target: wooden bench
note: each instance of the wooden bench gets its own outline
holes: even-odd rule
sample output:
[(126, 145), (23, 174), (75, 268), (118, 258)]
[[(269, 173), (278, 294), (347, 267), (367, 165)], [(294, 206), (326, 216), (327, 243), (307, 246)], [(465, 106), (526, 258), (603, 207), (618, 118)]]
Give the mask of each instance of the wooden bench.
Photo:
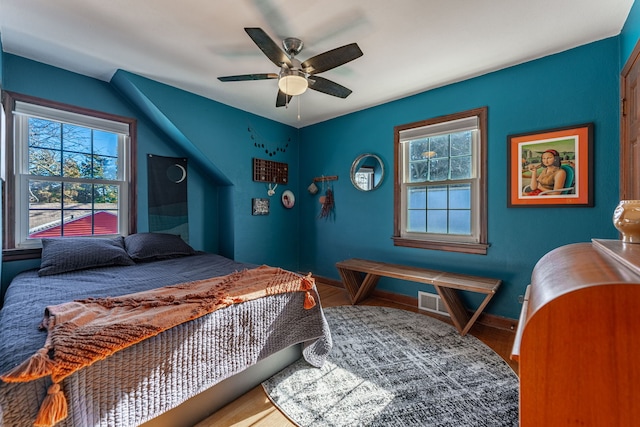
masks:
[[(421, 268), (360, 259), (351, 259), (335, 263), (353, 305), (368, 297), (375, 287), (380, 277), (387, 277), (433, 285), (441, 298), (455, 326), (462, 336), (467, 333), (500, 286), (501, 280), (482, 277), (450, 273)], [(458, 295), (458, 290), (480, 293), (486, 295), (481, 303), (471, 316)]]

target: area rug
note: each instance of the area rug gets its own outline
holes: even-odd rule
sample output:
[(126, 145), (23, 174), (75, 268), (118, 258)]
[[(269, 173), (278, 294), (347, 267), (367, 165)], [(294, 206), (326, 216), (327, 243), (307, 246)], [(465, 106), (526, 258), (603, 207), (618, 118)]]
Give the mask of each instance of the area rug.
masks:
[(314, 368), (301, 359), (261, 384), (273, 403), (294, 423), (300, 426), (518, 426), (518, 378), (508, 364), (490, 348), (473, 336), (461, 336), (454, 327), (425, 315), (392, 308), (363, 306), (338, 306), (324, 309), (330, 327), (334, 345), (327, 361), (322, 368)]

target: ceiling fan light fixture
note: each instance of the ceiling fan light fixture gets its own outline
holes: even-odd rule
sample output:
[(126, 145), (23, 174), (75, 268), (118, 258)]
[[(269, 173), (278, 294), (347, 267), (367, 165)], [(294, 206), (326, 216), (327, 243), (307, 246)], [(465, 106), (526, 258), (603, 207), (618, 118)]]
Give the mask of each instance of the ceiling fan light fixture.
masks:
[(304, 73), (299, 70), (295, 70), (283, 69), (280, 74), (280, 77), (278, 82), (278, 86), (281, 91), (287, 95), (292, 96), (300, 95), (306, 91), (308, 87), (308, 82), (306, 77)]

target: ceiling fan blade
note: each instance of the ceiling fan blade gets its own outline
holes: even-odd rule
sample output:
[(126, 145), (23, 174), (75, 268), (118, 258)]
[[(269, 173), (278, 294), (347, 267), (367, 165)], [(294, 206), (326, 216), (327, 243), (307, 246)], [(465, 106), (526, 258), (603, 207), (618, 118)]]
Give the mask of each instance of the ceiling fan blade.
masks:
[(247, 80), (260, 80), (277, 79), (278, 75), (275, 73), (265, 73), (261, 74), (242, 74), (238, 76), (231, 76), (217, 77), (222, 82), (241, 82)]
[(280, 90), (279, 90), (277, 95), (276, 106), (277, 107), (281, 107), (285, 106), (289, 103), (292, 98), (292, 96), (286, 94)]
[(352, 43), (320, 54), (308, 59), (301, 64), (302, 69), (308, 74), (315, 74), (330, 70), (358, 58), (364, 54), (356, 43)]
[(313, 76), (308, 78), (309, 88), (326, 94), (342, 98), (345, 98), (353, 92), (351, 90), (330, 80), (317, 76)]
[(273, 79), (277, 79), (279, 74), (271, 73), (263, 73), (261, 74), (252, 74), (240, 75), (228, 76), (218, 77), (219, 80), (223, 82), (238, 81), (260, 80)]
[(293, 65), (288, 57), (282, 49), (260, 28), (245, 28), (245, 30), (255, 43), (262, 51), (276, 66), (281, 67), (284, 63), (291, 69)]

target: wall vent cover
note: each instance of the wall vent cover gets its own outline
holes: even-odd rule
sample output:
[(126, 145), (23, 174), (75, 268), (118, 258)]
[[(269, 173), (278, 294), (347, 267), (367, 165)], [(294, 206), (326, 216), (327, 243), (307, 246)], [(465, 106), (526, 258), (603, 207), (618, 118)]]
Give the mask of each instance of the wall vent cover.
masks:
[(426, 292), (418, 291), (418, 307), (419, 309), (442, 315), (449, 316), (449, 314), (446, 309), (442, 301), (440, 296), (436, 294)]

